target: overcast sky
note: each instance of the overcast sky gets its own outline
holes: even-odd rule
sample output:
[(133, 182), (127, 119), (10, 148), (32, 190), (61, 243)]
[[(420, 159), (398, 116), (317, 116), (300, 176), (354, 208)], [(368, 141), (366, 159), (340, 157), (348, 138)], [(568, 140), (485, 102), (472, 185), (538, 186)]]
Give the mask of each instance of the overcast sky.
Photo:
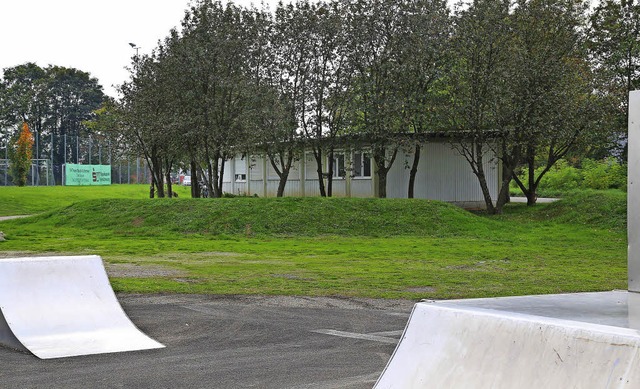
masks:
[[(0, 70), (33, 61), (40, 66), (56, 65), (75, 68), (89, 73), (98, 80), (108, 95), (116, 96), (113, 85), (120, 84), (129, 77), (125, 67), (130, 64), (135, 51), (128, 43), (134, 43), (140, 47), (140, 53), (148, 53), (157, 46), (157, 42), (167, 36), (170, 29), (179, 26), (190, 0), (0, 0)], [(236, 4), (248, 6), (252, 3), (260, 4), (260, 0), (234, 0)], [(278, 0), (264, 0), (272, 9)]]

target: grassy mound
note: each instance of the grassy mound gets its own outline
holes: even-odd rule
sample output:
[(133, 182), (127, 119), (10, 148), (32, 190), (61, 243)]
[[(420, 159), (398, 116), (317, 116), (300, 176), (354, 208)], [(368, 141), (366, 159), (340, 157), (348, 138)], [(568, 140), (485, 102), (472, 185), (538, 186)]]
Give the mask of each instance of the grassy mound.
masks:
[(627, 222), (627, 202), (626, 193), (618, 190), (597, 191), (593, 190), (574, 191), (561, 200), (534, 211), (534, 215), (537, 220), (552, 220), (559, 223), (583, 225), (600, 229), (610, 229), (620, 231), (626, 230)]
[(477, 216), (451, 205), (437, 201), (386, 199), (306, 198), (263, 199), (259, 198), (227, 198), (221, 199), (184, 199), (142, 200), (120, 199), (84, 201), (22, 221), (20, 223), (34, 223), (59, 227), (99, 230), (110, 230), (117, 234), (132, 235), (200, 234), (213, 235), (274, 236), (315, 236), (328, 235), (384, 237), (389, 236), (448, 236), (460, 234), (482, 234), (498, 227), (495, 221)]

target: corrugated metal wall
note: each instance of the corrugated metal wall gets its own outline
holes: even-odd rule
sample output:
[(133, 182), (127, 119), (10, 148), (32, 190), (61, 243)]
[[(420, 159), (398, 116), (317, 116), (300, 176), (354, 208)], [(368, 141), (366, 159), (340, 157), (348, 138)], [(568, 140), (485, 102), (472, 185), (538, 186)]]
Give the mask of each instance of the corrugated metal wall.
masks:
[[(440, 200), (470, 206), (482, 206), (484, 201), (478, 180), (467, 162), (448, 142), (434, 141), (423, 144), (414, 193), (416, 198)], [(265, 162), (261, 156), (252, 156), (248, 161), (239, 157), (226, 163), (225, 167), (223, 191), (239, 195), (257, 195), (261, 197), (270, 197), (276, 196), (279, 179), (271, 164)], [(284, 196), (320, 196), (315, 161), (311, 154), (306, 154), (304, 168), (301, 161), (297, 161), (291, 171), (285, 189)], [(413, 161), (413, 153), (404, 151), (400, 151), (387, 177), (387, 198), (407, 198), (410, 167)], [(339, 178), (333, 180), (333, 196), (372, 197), (374, 192), (373, 178), (353, 177), (349, 179)], [(493, 154), (489, 152), (485, 160), (484, 167), (491, 195), (494, 201), (497, 197), (500, 180), (500, 171), (497, 160)], [(301, 185), (302, 167), (304, 171), (305, 180), (303, 193)], [(237, 180), (243, 173), (248, 180)], [(267, 182), (266, 189), (264, 183), (265, 177)], [(350, 184), (349, 191), (346, 184)], [(266, 178), (264, 172), (266, 166)], [(247, 167), (250, 171), (247, 175)]]

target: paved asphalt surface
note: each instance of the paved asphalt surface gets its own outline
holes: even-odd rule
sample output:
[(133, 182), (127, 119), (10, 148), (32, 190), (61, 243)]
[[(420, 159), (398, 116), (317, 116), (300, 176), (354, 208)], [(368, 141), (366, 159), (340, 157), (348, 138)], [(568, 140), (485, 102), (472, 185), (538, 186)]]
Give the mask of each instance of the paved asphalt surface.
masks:
[(350, 299), (278, 297), (227, 297), (180, 295), (147, 296), (121, 295), (118, 299), (134, 323), (147, 334), (166, 345), (164, 349), (46, 360), (40, 360), (29, 354), (0, 347), (0, 388), (255, 388), (302, 389), (331, 388), (350, 389), (371, 388), (384, 368), (394, 349), (409, 316), (413, 303), (405, 301)]

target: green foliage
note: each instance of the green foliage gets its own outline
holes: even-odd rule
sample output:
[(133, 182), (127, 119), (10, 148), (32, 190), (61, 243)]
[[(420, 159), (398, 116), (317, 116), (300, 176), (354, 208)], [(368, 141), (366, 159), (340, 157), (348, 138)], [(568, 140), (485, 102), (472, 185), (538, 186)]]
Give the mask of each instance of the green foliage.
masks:
[(618, 149), (618, 153), (626, 151), (619, 146), (625, 144), (628, 121), (628, 100), (629, 92), (640, 88), (640, 38), (640, 22), (640, 2), (632, 0), (600, 0), (590, 16), (590, 33), (588, 47), (596, 76), (597, 84), (596, 89), (603, 95), (606, 106), (602, 129), (610, 134), (610, 149)]
[(27, 178), (31, 165), (32, 151), (34, 140), (33, 136), (26, 122), (24, 122), (18, 137), (12, 145), (10, 156), (11, 170), (11, 174), (15, 184), (20, 187), (26, 186)]
[[(51, 135), (58, 136), (68, 135), (79, 136), (90, 133), (84, 123), (91, 118), (94, 110), (100, 106), (105, 96), (97, 80), (88, 73), (76, 69), (50, 65), (44, 69), (33, 63), (24, 64), (4, 69), (0, 90), (0, 126), (20, 126), (24, 121), (28, 123), (30, 130), (39, 135), (41, 139), (49, 139)], [(71, 155), (73, 148), (69, 142), (66, 151), (62, 144), (46, 152), (46, 157), (52, 156), (54, 165), (62, 165), (65, 160), (65, 155)], [(56, 182), (61, 183), (61, 169), (54, 169)], [(40, 154), (33, 158), (42, 158)], [(39, 151), (44, 151), (42, 146)]]
[[(626, 190), (627, 180), (626, 165), (622, 165), (616, 160), (612, 158), (608, 158), (603, 160), (597, 161), (589, 159), (583, 159), (581, 162), (581, 167), (576, 167), (570, 164), (565, 160), (561, 160), (554, 165), (543, 177), (540, 181), (538, 189), (538, 196), (543, 197), (562, 196), (579, 189), (593, 189), (597, 190), (610, 189), (617, 189)], [(515, 183), (511, 183), (511, 193), (514, 195), (521, 195), (521, 192)], [(525, 179), (527, 172), (525, 168), (521, 174), (521, 180)], [(540, 167), (536, 169), (536, 176), (540, 174), (544, 167)]]
[(615, 160), (610, 158), (601, 161), (597, 161), (586, 159), (582, 161), (582, 167), (583, 181), (581, 187), (585, 189), (626, 189), (626, 183), (627, 179), (626, 174), (626, 167), (620, 164)]

